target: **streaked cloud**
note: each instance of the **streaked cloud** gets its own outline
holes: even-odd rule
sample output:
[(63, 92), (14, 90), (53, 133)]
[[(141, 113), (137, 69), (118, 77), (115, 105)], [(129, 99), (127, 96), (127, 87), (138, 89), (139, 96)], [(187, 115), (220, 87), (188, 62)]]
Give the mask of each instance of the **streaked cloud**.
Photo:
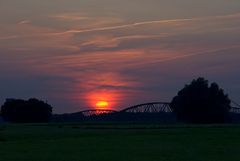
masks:
[(73, 30), (73, 29), (58, 33), (52, 33), (55, 35), (61, 34), (76, 33), (97, 32), (95, 31), (117, 30), (118, 29), (120, 29), (129, 28), (141, 26), (156, 24), (171, 25), (177, 26), (180, 23), (195, 21), (204, 21), (217, 20), (221, 20), (235, 18), (240, 18), (240, 14), (238, 12), (237, 14), (223, 15), (218, 16), (200, 17), (184, 19), (179, 19), (161, 20), (147, 21), (131, 23), (129, 24), (125, 24), (121, 25), (104, 27), (90, 29), (76, 30), (78, 29)]
[(1, 35), (0, 40), (4, 40), (15, 39), (19, 37), (17, 35), (13, 35), (11, 36), (2, 36)]
[(86, 16), (82, 16), (82, 14), (80, 13), (64, 13), (66, 14), (62, 13), (64, 14), (59, 14), (51, 16), (48, 17), (64, 21), (78, 21), (90, 19), (90, 18)]
[(28, 24), (32, 21), (28, 20), (23, 20), (17, 23), (19, 25)]

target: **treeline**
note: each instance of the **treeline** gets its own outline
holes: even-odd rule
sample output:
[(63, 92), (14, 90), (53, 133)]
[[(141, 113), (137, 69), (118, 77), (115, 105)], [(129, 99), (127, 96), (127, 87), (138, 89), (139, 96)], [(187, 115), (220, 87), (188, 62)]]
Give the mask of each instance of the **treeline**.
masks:
[(6, 99), (5, 103), (1, 106), (1, 115), (5, 121), (10, 122), (16, 122), (16, 123), (20, 122), (24, 123), (37, 122), (49, 122), (51, 118), (52, 114), (52, 107), (48, 104), (40, 100), (33, 98), (32, 98), (28, 100), (16, 99)]

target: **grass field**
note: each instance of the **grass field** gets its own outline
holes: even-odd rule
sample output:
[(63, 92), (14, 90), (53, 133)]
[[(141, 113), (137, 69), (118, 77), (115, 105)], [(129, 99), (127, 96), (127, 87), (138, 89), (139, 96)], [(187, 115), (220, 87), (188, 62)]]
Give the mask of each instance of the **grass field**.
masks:
[(3, 161), (240, 161), (240, 126), (188, 126), (173, 126), (151, 125), (142, 125), (86, 124), (25, 124), (17, 125), (0, 125), (0, 160)]

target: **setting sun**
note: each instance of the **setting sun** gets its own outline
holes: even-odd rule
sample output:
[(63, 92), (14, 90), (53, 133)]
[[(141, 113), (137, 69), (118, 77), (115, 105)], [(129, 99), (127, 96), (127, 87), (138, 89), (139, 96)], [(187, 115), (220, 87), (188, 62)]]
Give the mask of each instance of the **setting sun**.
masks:
[(100, 108), (105, 108), (109, 106), (109, 103), (106, 101), (98, 101), (96, 104), (97, 107)]
[(115, 110), (115, 108), (118, 102), (118, 99), (122, 96), (118, 93), (113, 91), (108, 90), (95, 90), (97, 91), (93, 91), (90, 93), (86, 94), (86, 100), (88, 100), (89, 107), (92, 109), (112, 110)]

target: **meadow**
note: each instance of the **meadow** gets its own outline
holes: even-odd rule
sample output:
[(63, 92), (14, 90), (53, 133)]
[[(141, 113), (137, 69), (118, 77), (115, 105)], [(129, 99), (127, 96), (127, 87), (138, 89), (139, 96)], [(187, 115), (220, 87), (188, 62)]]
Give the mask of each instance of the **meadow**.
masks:
[(105, 123), (99, 124), (85, 124), (80, 124), (0, 124), (0, 161), (236, 161), (240, 160), (240, 126), (236, 125), (213, 125), (209, 126), (199, 125), (171, 125), (167, 126), (151, 124), (109, 124)]

